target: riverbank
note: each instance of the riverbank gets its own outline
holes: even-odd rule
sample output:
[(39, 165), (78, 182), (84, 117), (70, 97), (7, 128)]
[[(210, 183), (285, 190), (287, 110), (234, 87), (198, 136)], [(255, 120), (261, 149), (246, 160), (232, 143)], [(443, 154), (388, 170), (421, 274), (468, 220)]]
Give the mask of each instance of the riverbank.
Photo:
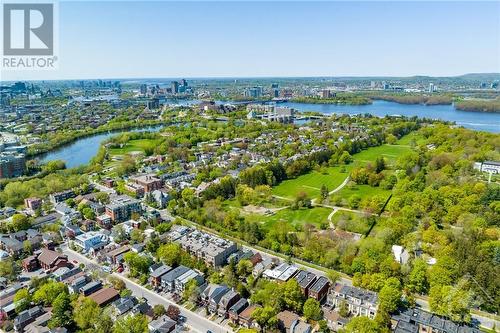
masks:
[(153, 120), (155, 121), (146, 121), (139, 123), (135, 121), (107, 124), (94, 129), (86, 129), (74, 131), (67, 133), (58, 133), (53, 136), (55, 137), (50, 138), (48, 143), (38, 144), (28, 147), (27, 158), (35, 158), (54, 151), (63, 147), (71, 144), (78, 140), (88, 137), (110, 132), (119, 132), (127, 130), (137, 129), (162, 125), (168, 125), (170, 122), (159, 120), (160, 121)]
[(493, 100), (478, 100), (480, 99), (472, 100), (463, 100), (455, 102), (455, 108), (459, 110), (470, 112), (498, 113), (500, 113), (500, 98), (497, 98)]
[(160, 131), (163, 127), (168, 125), (169, 123), (164, 122), (159, 124), (151, 124), (148, 126), (143, 126), (132, 128), (128, 128), (100, 133), (80, 138), (66, 145), (37, 156), (38, 159), (42, 162), (47, 162), (53, 160), (64, 160), (67, 168), (72, 168), (88, 164), (90, 161), (98, 152), (102, 142), (114, 136), (127, 132), (143, 132), (147, 131), (156, 132)]
[(349, 96), (341, 96), (329, 98), (324, 98), (304, 97), (291, 99), (290, 102), (296, 103), (319, 104), (331, 104), (354, 105), (367, 105), (372, 103), (372, 100), (363, 96), (357, 95), (353, 95)]
[(402, 95), (384, 94), (367, 94), (368, 97), (373, 100), (381, 100), (403, 104), (411, 104), (434, 105), (452, 105), (454, 98), (450, 95), (422, 95), (406, 94)]

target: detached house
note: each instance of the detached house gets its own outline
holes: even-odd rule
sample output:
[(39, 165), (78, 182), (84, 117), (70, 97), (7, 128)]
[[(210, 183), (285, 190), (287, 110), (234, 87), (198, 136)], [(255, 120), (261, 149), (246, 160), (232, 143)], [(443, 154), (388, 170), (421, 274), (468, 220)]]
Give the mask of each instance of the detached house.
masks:
[(174, 331), (176, 324), (177, 323), (168, 317), (169, 316), (164, 315), (157, 319), (152, 321), (148, 324), (149, 332), (152, 333), (168, 333)]
[(231, 290), (227, 286), (215, 284), (209, 284), (201, 294), (201, 299), (204, 304), (208, 306), (209, 312), (216, 313), (218, 309), (219, 303), (222, 297)]
[(39, 317), (45, 313), (42, 307), (40, 306), (36, 306), (34, 307), (20, 312), (14, 320), (13, 325), (14, 323), (14, 328), (16, 332), (23, 332), (25, 327), (36, 320)]
[(66, 255), (63, 255), (55, 251), (50, 250), (46, 249), (42, 249), (42, 252), (38, 256), (38, 260), (40, 264), (41, 268), (47, 271), (53, 271), (59, 268), (68, 266), (68, 259)]
[(240, 298), (229, 310), (228, 312), (229, 318), (234, 324), (239, 324), (239, 316), (249, 305), (248, 300), (245, 298)]
[(241, 297), (240, 294), (233, 290), (229, 290), (227, 293), (222, 296), (218, 305), (218, 309), (217, 312), (220, 317), (222, 317), (226, 318), (231, 307), (238, 302)]

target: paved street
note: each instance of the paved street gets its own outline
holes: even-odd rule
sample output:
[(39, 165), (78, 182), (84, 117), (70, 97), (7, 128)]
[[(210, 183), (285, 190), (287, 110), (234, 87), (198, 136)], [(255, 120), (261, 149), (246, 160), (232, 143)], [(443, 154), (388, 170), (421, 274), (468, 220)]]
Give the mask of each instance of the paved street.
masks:
[[(165, 306), (172, 305), (178, 306), (181, 311), (181, 315), (187, 318), (187, 325), (194, 331), (200, 333), (205, 333), (208, 329), (214, 333), (220, 333), (231, 332), (230, 330), (212, 321), (173, 302), (146, 288), (123, 276), (117, 273), (113, 273), (111, 274), (122, 279), (125, 283), (128, 289), (130, 289), (136, 297), (145, 297), (151, 305), (162, 304)], [(85, 264), (86, 265), (98, 265), (95, 261), (91, 260), (79, 253), (70, 249), (66, 245), (62, 248), (70, 261), (76, 260)]]

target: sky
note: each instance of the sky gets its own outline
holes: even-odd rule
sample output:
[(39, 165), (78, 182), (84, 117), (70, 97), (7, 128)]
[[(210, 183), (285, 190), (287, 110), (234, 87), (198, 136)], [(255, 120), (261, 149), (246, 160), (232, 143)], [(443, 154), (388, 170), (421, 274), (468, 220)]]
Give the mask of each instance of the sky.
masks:
[(129, 78), (317, 76), (409, 76), (416, 75), (451, 76), (469, 73), (500, 72), (500, 2), (430, 2), (381, 2), (377, 1), (325, 2), (298, 1), (260, 2), (231, 1), (219, 2), (163, 2), (159, 1), (93, 2), (64, 1), (59, 3), (59, 44), (58, 69), (51, 71), (1, 71), (2, 80)]

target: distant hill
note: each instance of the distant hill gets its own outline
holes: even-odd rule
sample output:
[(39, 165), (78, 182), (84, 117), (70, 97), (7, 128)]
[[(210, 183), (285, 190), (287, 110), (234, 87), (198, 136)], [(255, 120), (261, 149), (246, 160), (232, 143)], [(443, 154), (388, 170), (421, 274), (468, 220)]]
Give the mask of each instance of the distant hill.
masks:
[(490, 81), (499, 80), (500, 82), (500, 73), (469, 73), (457, 77), (467, 80), (486, 81)]

